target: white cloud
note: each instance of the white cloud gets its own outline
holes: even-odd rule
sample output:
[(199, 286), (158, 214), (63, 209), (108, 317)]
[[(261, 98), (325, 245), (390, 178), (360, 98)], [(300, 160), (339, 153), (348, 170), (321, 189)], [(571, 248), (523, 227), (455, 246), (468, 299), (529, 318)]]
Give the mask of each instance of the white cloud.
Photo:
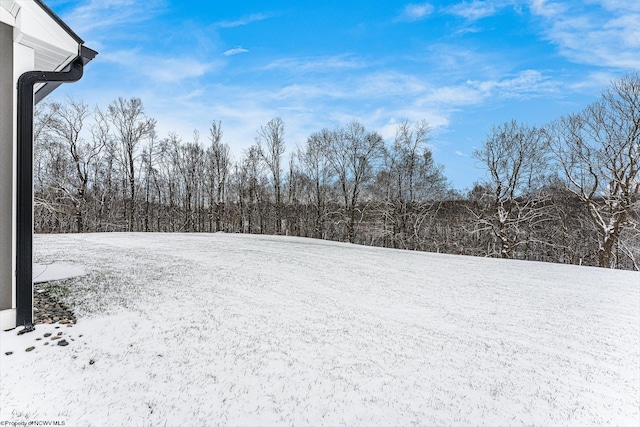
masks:
[(338, 80), (326, 78), (311, 80), (305, 83), (293, 83), (280, 88), (276, 91), (272, 91), (268, 97), (279, 100), (293, 100), (326, 99), (349, 101), (356, 99), (361, 99), (365, 101), (387, 97), (400, 97), (412, 99), (424, 93), (429, 87), (423, 80), (414, 76), (393, 71), (382, 71), (373, 73), (343, 76)]
[(640, 3), (636, 0), (585, 0), (587, 3), (598, 4), (608, 10), (612, 10), (631, 11), (640, 12)]
[(511, 98), (523, 99), (547, 95), (557, 91), (557, 84), (536, 70), (524, 70), (513, 76), (507, 76), (501, 79), (468, 80), (463, 84), (429, 88), (417, 101), (418, 106), (439, 106), (446, 109), (458, 109), (462, 107), (480, 104), (490, 97)]
[(517, 98), (524, 99), (549, 94), (557, 91), (557, 87), (555, 83), (536, 70), (523, 70), (514, 77), (497, 80), (475, 81), (470, 80), (466, 83), (472, 87), (476, 88), (482, 92), (484, 96), (492, 95), (504, 98)]
[(319, 83), (314, 83), (304, 84), (296, 83), (285, 86), (274, 92), (270, 96), (270, 98), (278, 100), (305, 100), (321, 98), (338, 98), (343, 97), (343, 93), (337, 88), (329, 84), (317, 82)]
[(432, 89), (429, 94), (420, 100), (421, 104), (442, 104), (455, 106), (472, 105), (481, 102), (484, 98), (483, 93), (477, 89), (468, 85), (462, 85), (458, 86), (448, 86)]
[(446, 9), (447, 13), (460, 16), (470, 21), (474, 21), (493, 15), (497, 10), (492, 2), (486, 1), (473, 0), (472, 2), (467, 2), (465, 1), (452, 6)]
[(255, 14), (252, 14), (233, 21), (219, 21), (213, 24), (213, 28), (230, 28), (247, 25), (251, 23), (260, 21), (265, 20), (271, 18), (274, 14), (264, 13), (259, 13)]
[(433, 5), (429, 3), (422, 3), (420, 4), (407, 4), (403, 9), (400, 15), (396, 19), (396, 21), (418, 21), (424, 19), (428, 16), (433, 13), (434, 9)]
[(401, 96), (405, 97), (419, 95), (429, 88), (422, 79), (411, 75), (395, 71), (381, 71), (358, 77), (349, 86), (353, 89), (345, 88), (346, 93), (365, 98), (375, 98), (389, 96)]
[(205, 95), (205, 91), (201, 87), (188, 92), (178, 98), (181, 102), (186, 102), (190, 101), (194, 99), (197, 99)]
[(297, 72), (319, 72), (332, 71), (338, 69), (353, 69), (365, 67), (366, 64), (346, 54), (338, 55), (324, 57), (307, 57), (283, 58), (274, 60), (262, 68), (266, 70), (281, 69)]
[(530, 0), (530, 3), (529, 3), (531, 11), (536, 15), (543, 16), (549, 18), (560, 15), (566, 12), (567, 8), (562, 4), (558, 3), (554, 1), (544, 0)]
[(582, 80), (573, 82), (568, 87), (573, 91), (585, 91), (591, 94), (596, 93), (603, 88), (607, 86), (615, 79), (619, 77), (619, 73), (615, 73), (607, 71), (597, 71), (591, 73)]
[(560, 53), (573, 62), (601, 67), (613, 67), (625, 70), (640, 70), (640, 3), (627, 1), (592, 0), (583, 4), (565, 1), (530, 0), (530, 9), (533, 14), (542, 18), (547, 38), (559, 48)]
[(92, 34), (96, 31), (102, 30), (106, 28), (112, 29), (116, 27), (127, 26), (150, 20), (164, 9), (166, 3), (162, 0), (151, 0), (142, 2), (134, 0), (90, 0), (63, 16), (64, 21), (79, 35), (84, 38)]
[(155, 56), (142, 54), (136, 50), (120, 50), (122, 51), (109, 52), (102, 54), (101, 59), (116, 63), (128, 68), (133, 72), (141, 74), (147, 78), (160, 83), (166, 83), (171, 82), (176, 83), (186, 79), (195, 78), (199, 77), (217, 68), (221, 65), (214, 62), (203, 62), (191, 57), (174, 57), (166, 56), (161, 53)]
[(640, 28), (638, 27), (640, 24), (640, 14), (629, 14), (613, 19), (606, 23), (603, 29), (607, 31), (619, 32), (620, 38), (623, 41), (624, 45), (635, 48), (640, 47)]
[(226, 56), (230, 56), (248, 52), (250, 51), (246, 49), (241, 47), (237, 47), (235, 48), (229, 49), (224, 52), (223, 55)]
[(211, 64), (204, 63), (192, 58), (186, 58), (152, 58), (148, 67), (146, 67), (147, 73), (154, 79), (163, 82), (176, 82), (184, 79), (200, 77), (209, 71), (213, 68)]

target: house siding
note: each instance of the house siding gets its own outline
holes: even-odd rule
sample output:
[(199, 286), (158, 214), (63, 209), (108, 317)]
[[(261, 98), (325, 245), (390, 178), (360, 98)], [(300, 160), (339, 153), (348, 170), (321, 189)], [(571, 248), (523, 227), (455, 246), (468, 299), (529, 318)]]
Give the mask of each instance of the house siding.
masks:
[(0, 100), (0, 310), (11, 309), (13, 305), (12, 297), (13, 277), (12, 265), (13, 255), (13, 196), (14, 148), (13, 135), (14, 131), (13, 108), (14, 103), (13, 46), (13, 27), (0, 22), (0, 91), (1, 95)]

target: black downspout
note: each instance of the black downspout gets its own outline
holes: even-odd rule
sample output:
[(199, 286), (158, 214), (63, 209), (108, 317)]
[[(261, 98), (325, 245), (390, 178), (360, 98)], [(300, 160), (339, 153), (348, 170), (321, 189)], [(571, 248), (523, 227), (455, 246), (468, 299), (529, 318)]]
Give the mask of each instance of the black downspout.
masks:
[(84, 64), (82, 56), (78, 56), (72, 63), (68, 71), (55, 72), (43, 71), (31, 71), (23, 73), (18, 79), (17, 88), (17, 181), (16, 258), (16, 326), (25, 326), (25, 331), (33, 329), (33, 291), (32, 268), (33, 226), (33, 122), (34, 100), (34, 87), (36, 83), (57, 82), (76, 82), (82, 77)]

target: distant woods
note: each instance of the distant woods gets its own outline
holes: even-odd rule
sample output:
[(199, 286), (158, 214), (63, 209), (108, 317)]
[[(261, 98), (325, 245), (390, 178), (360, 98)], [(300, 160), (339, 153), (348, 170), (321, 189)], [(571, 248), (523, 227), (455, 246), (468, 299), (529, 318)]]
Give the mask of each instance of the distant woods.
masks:
[(42, 233), (135, 231), (154, 232), (213, 232), (285, 234), (412, 250), (529, 260), (639, 270), (640, 259), (640, 77), (631, 74), (613, 82), (592, 105), (539, 128), (512, 121), (494, 126), (473, 155), (487, 175), (466, 193), (451, 189), (442, 167), (434, 160), (429, 144), (431, 129), (425, 121), (398, 123), (394, 139), (386, 142), (380, 134), (356, 121), (315, 132), (293, 151), (287, 151), (285, 123), (277, 117), (257, 129), (254, 144), (245, 149), (240, 159), (232, 159), (220, 121), (213, 121), (203, 137), (197, 131), (187, 140), (176, 134), (158, 136), (155, 120), (146, 114), (141, 99), (118, 99), (105, 108), (91, 108), (81, 101), (41, 104), (36, 107), (35, 140), (35, 230)]

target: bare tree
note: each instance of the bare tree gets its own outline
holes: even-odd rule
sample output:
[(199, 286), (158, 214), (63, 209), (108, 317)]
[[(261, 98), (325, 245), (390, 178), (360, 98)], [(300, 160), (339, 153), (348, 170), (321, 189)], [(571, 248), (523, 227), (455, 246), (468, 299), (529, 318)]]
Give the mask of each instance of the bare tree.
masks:
[(392, 153), (393, 170), (398, 198), (403, 201), (413, 203), (419, 199), (432, 198), (444, 189), (446, 181), (442, 174), (442, 168), (434, 164), (431, 151), (428, 147), (429, 137), (431, 129), (425, 120), (419, 121), (412, 126), (405, 120), (397, 126)]
[(69, 99), (66, 104), (56, 103), (50, 104), (51, 113), (50, 129), (56, 137), (66, 148), (70, 157), (74, 176), (69, 176), (67, 181), (73, 189), (66, 190), (74, 204), (74, 213), (76, 228), (76, 232), (80, 233), (84, 232), (83, 212), (87, 203), (87, 188), (90, 178), (89, 174), (91, 165), (99, 155), (104, 146), (104, 141), (93, 138), (88, 142), (83, 135), (83, 129), (90, 114), (88, 106), (80, 101)]
[(145, 194), (143, 218), (143, 231), (147, 232), (151, 230), (151, 207), (153, 194), (152, 193), (152, 184), (157, 182), (156, 158), (157, 146), (157, 137), (154, 129), (149, 136), (149, 144), (142, 150), (142, 160), (144, 167), (144, 190)]
[(189, 231), (191, 232), (196, 231), (200, 223), (199, 218), (200, 211), (199, 206), (200, 194), (203, 186), (202, 183), (204, 175), (204, 151), (199, 142), (199, 134), (195, 130), (192, 142), (182, 143), (176, 138), (171, 139), (173, 143), (172, 150), (172, 162), (173, 166), (178, 173), (181, 179), (180, 185), (176, 187), (180, 194), (181, 211), (184, 217), (180, 230)]
[(598, 234), (598, 262), (600, 267), (615, 268), (617, 258), (614, 252), (624, 228), (632, 225), (632, 208), (640, 193), (640, 75), (632, 74), (615, 81), (602, 94), (601, 99), (589, 106), (581, 112), (563, 117), (554, 124), (554, 137), (551, 144), (552, 149), (567, 179), (567, 186), (583, 203)]
[[(209, 138), (212, 144), (207, 148), (206, 155), (210, 209), (210, 218), (215, 217), (215, 231), (219, 231), (223, 230), (222, 223), (226, 194), (227, 182), (231, 162), (229, 146), (221, 142), (222, 136), (221, 122), (212, 121), (211, 124)], [(215, 206), (215, 213), (212, 211)]]
[(58, 222), (59, 207), (56, 202), (56, 189), (65, 178), (65, 171), (60, 154), (63, 150), (59, 143), (55, 141), (51, 133), (52, 112), (49, 104), (43, 102), (35, 106), (34, 113), (34, 225), (36, 229), (49, 231), (53, 231), (52, 225)]
[(159, 148), (158, 168), (160, 177), (156, 184), (156, 188), (163, 207), (163, 227), (164, 231), (175, 231), (181, 229), (180, 210), (180, 170), (176, 163), (180, 146), (182, 142), (176, 133), (171, 132), (168, 136), (160, 141)]
[(332, 133), (326, 153), (329, 161), (336, 175), (343, 201), (344, 215), (346, 223), (346, 240), (353, 243), (356, 239), (357, 227), (363, 217), (363, 210), (360, 205), (363, 188), (375, 177), (376, 162), (381, 158), (384, 151), (384, 140), (376, 131), (368, 132), (358, 121), (352, 121), (344, 128), (338, 128)]
[(433, 208), (433, 204), (446, 192), (447, 181), (443, 173), (443, 168), (435, 163), (431, 151), (428, 146), (430, 129), (426, 120), (418, 121), (413, 126), (406, 120), (398, 124), (393, 145), (385, 157), (385, 168), (377, 178), (378, 184), (384, 188), (384, 196), (378, 195), (384, 199), (382, 214), (384, 227), (383, 233), (385, 240), (391, 239), (393, 246), (411, 249), (421, 248), (424, 243), (425, 226)]
[(309, 181), (309, 185), (307, 189), (308, 201), (314, 208), (315, 213), (313, 221), (313, 231), (312, 236), (319, 238), (326, 238), (326, 218), (328, 213), (329, 189), (332, 179), (334, 175), (327, 156), (327, 151), (330, 147), (333, 136), (331, 130), (324, 129), (319, 132), (313, 134), (309, 137), (305, 149), (298, 152), (298, 159), (302, 169)]
[(262, 126), (259, 131), (256, 140), (260, 155), (271, 173), (272, 183), (274, 191), (275, 201), (275, 217), (276, 233), (281, 235), (282, 231), (282, 166), (281, 166), (283, 155), (285, 151), (284, 132), (284, 122), (279, 118), (274, 118), (268, 122), (266, 126)]
[(127, 220), (127, 227), (128, 231), (135, 231), (136, 184), (135, 162), (139, 152), (139, 144), (150, 135), (155, 128), (156, 122), (153, 118), (146, 117), (141, 99), (137, 98), (133, 98), (126, 100), (122, 97), (110, 104), (108, 108), (109, 118), (113, 125), (113, 129), (116, 133), (116, 137), (121, 145), (120, 159), (128, 186), (128, 207), (126, 216)]
[(267, 193), (265, 190), (266, 180), (263, 169), (260, 150), (257, 145), (253, 145), (247, 150), (245, 150), (243, 158), (237, 166), (235, 176), (235, 184), (240, 210), (240, 231), (247, 233), (266, 233), (266, 228), (265, 217)]
[(500, 245), (499, 253), (502, 258), (511, 258), (516, 247), (527, 243), (527, 233), (522, 229), (542, 214), (542, 206), (535, 193), (547, 168), (546, 141), (545, 130), (520, 124), (513, 120), (493, 128), (482, 147), (473, 153), (474, 157), (483, 164), (488, 173), (485, 188), (489, 191), (485, 194), (486, 202), (486, 211), (478, 215), (478, 218), (485, 227), (493, 232)]

